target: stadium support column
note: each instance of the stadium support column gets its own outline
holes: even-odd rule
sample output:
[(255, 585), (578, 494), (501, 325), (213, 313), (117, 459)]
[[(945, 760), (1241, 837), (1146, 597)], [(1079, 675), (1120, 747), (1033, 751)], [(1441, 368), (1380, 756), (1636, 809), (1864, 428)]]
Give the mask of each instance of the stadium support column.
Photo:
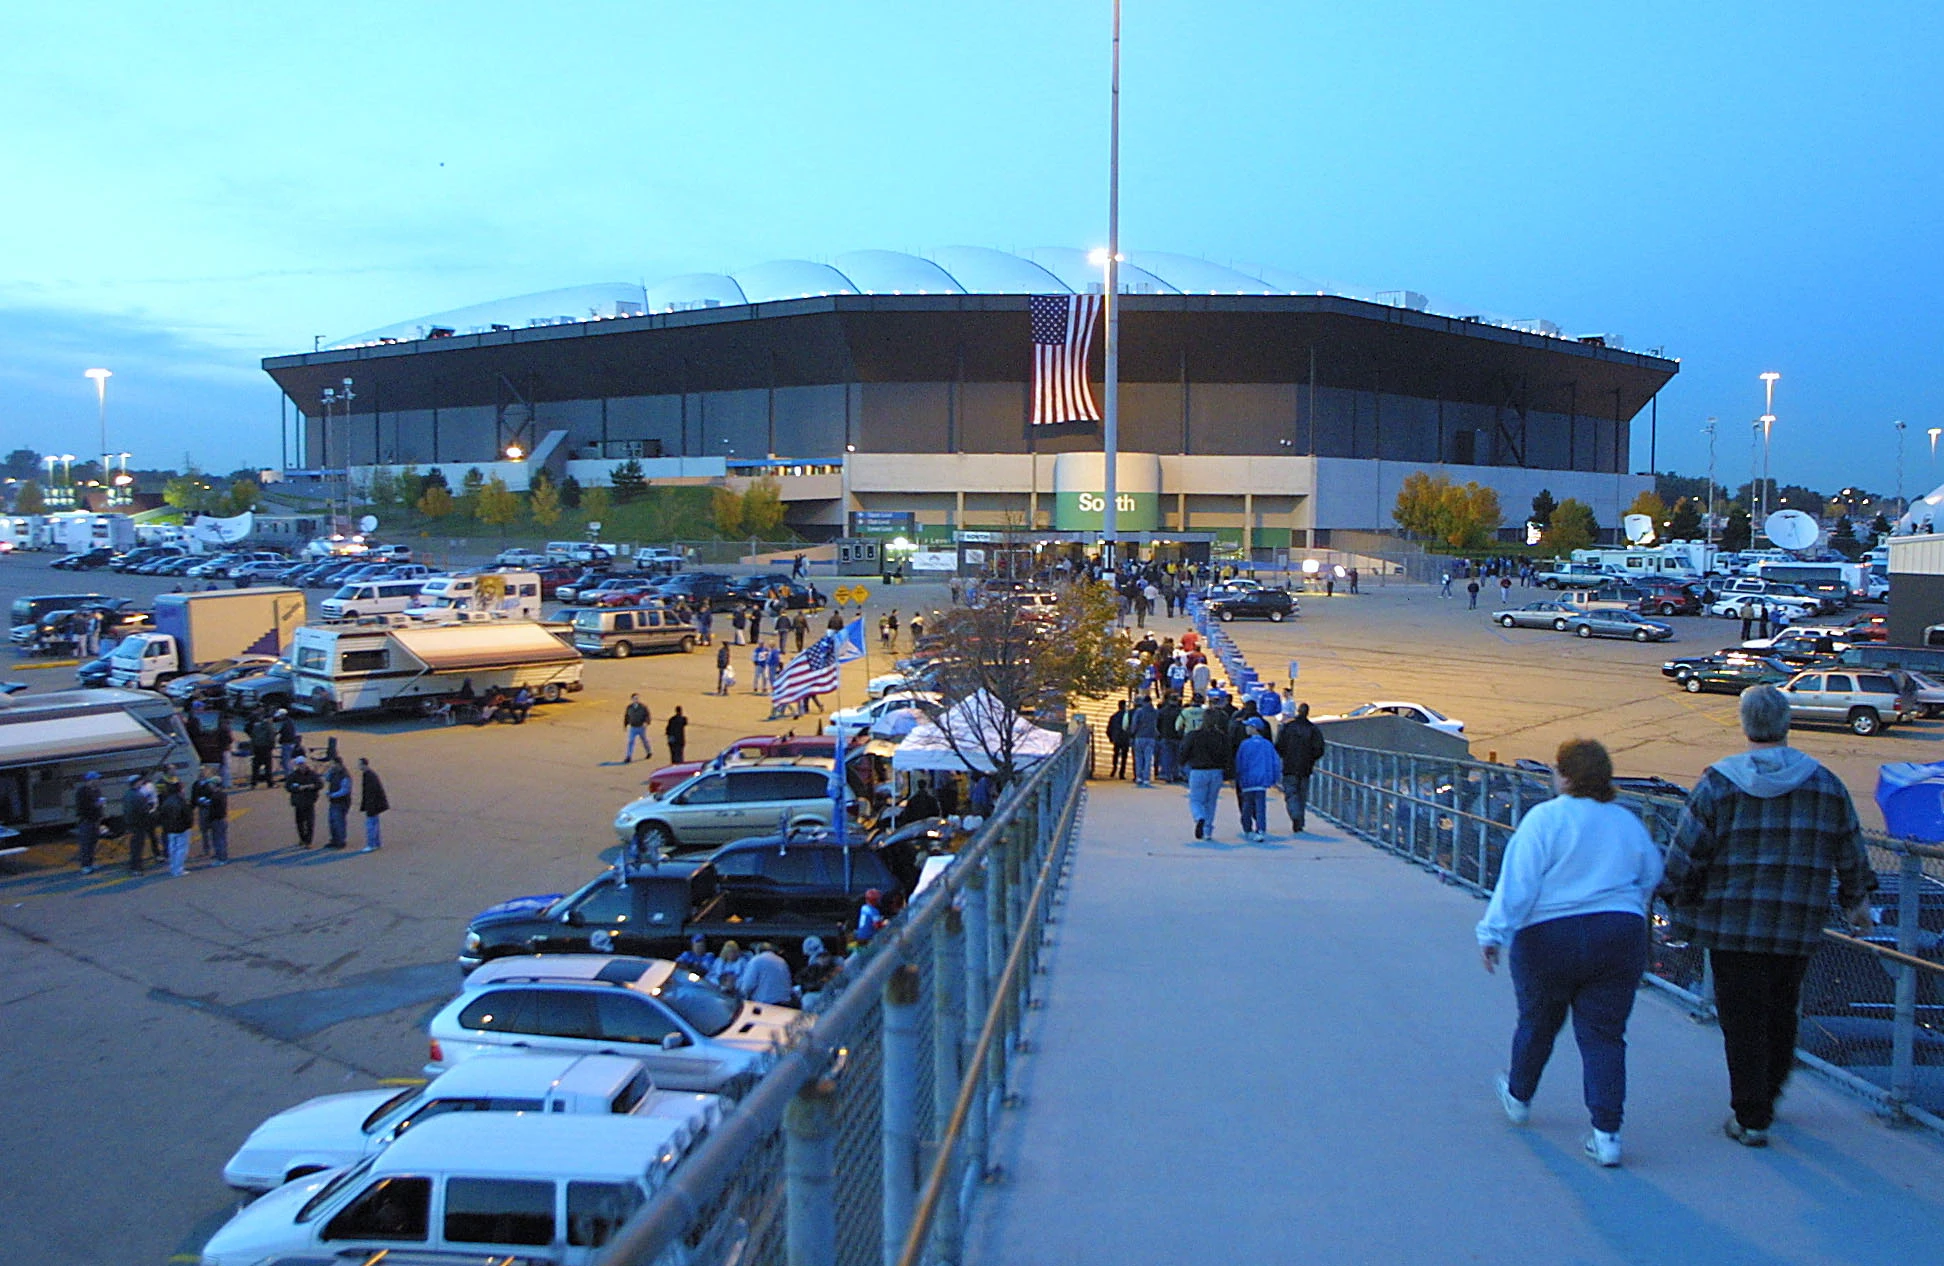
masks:
[(1110, 570), (1116, 565), (1115, 540), (1118, 529), (1117, 514), (1119, 302), (1118, 289), (1118, 207), (1121, 1), (1112, 0), (1112, 67), (1111, 78), (1109, 219), (1104, 302), (1106, 309), (1106, 324), (1103, 439), (1104, 443), (1103, 531), (1104, 545), (1103, 561)]

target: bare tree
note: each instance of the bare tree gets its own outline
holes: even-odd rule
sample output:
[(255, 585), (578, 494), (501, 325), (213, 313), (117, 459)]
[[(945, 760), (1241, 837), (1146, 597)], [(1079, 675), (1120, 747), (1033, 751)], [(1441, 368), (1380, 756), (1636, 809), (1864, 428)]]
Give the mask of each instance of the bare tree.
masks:
[(1060, 729), (1076, 700), (1120, 693), (1131, 683), (1133, 654), (1127, 634), (1116, 627), (1117, 597), (1104, 585), (1080, 580), (1061, 589), (1052, 607), (1031, 607), (1010, 594), (987, 595), (980, 601), (935, 617), (923, 649), (931, 656), (932, 676), (945, 702), (937, 707), (934, 720), (950, 750), (969, 767), (992, 770), (1002, 789), (1017, 771), (1019, 740), (1025, 732), (1022, 721)]

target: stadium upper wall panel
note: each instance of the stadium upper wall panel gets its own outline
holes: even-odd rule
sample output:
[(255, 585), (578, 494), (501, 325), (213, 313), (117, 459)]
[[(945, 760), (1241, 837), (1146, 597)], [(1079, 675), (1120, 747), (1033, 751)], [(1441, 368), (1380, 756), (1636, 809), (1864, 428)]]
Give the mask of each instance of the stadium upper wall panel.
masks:
[[(577, 325), (818, 298), (1099, 293), (1104, 287), (1101, 267), (1089, 253), (1069, 248), (1043, 248), (1016, 253), (965, 246), (941, 248), (928, 257), (889, 250), (863, 250), (835, 256), (830, 262), (781, 259), (730, 273), (691, 273), (647, 284), (611, 283), (581, 286), (504, 299), (401, 322), (330, 343), (333, 350), (436, 338)], [(1334, 285), (1270, 266), (1228, 265), (1167, 252), (1132, 252), (1121, 263), (1118, 288), (1127, 296), (1329, 296), (1365, 300), (1406, 310), (1430, 312), (1426, 296), (1408, 290), (1366, 291)], [(1466, 320), (1559, 338), (1559, 326), (1539, 318), (1517, 320), (1477, 313)], [(1618, 338), (1599, 336), (1615, 346)]]

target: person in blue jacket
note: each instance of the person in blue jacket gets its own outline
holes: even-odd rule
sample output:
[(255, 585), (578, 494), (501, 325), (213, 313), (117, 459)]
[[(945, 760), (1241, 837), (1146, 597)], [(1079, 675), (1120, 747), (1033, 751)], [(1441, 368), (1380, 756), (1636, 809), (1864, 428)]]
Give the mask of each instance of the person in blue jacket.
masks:
[(1252, 718), (1246, 723), (1247, 735), (1236, 749), (1235, 760), (1236, 785), (1241, 808), (1243, 839), (1260, 842), (1267, 839), (1266, 822), (1266, 797), (1269, 790), (1280, 785), (1282, 774), (1282, 759), (1266, 736), (1267, 724), (1259, 718)]

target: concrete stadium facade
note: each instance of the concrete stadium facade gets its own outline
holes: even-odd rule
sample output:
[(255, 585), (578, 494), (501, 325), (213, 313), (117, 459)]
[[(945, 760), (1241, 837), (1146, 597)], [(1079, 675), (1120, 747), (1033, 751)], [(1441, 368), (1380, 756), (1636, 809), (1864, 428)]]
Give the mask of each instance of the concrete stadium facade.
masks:
[[(453, 479), (475, 465), (520, 489), (537, 468), (599, 484), (618, 461), (637, 460), (652, 481), (705, 482), (776, 478), (795, 526), (809, 535), (843, 534), (854, 511), (911, 511), (921, 531), (1027, 525), (1082, 531), (1099, 520), (1082, 492), (1101, 483), (1098, 428), (1031, 428), (1027, 295), (1100, 289), (1097, 275), (1079, 251), (1020, 255), (960, 249), (928, 260), (883, 251), (684, 278), (650, 287), (600, 286), (506, 301), (371, 332), (327, 349), (263, 362), (288, 399), (290, 465), (365, 473), (378, 466), (442, 466)], [(1131, 527), (1214, 534), (1251, 549), (1327, 545), (1330, 532), (1387, 530), (1398, 485), (1417, 470), (1490, 485), (1514, 520), (1540, 488), (1586, 501), (1609, 526), (1649, 478), (1630, 473), (1634, 427), (1679, 363), (1529, 324), (1433, 314), (1408, 292), (1361, 297), (1293, 290), (1301, 279), (1168, 256), (1134, 256), (1124, 276), (1120, 405), (1123, 489), (1139, 486)], [(322, 391), (354, 380), (350, 407), (325, 408)], [(1094, 375), (1098, 399), (1102, 339), (1095, 337)]]

